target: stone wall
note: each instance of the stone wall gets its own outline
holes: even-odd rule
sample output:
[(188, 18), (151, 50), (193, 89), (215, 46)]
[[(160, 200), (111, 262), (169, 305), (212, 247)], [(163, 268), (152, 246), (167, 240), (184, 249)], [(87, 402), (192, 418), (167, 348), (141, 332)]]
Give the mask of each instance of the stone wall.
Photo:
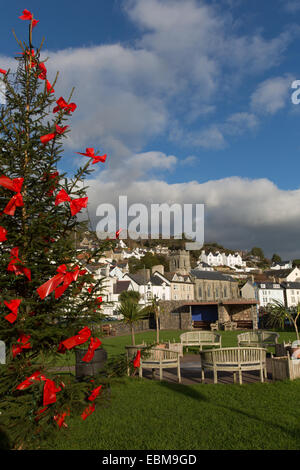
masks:
[(192, 326), (192, 319), (189, 307), (186, 304), (187, 301), (169, 301), (161, 302), (160, 323), (160, 330), (169, 329), (173, 329), (190, 330)]
[[(131, 330), (130, 325), (126, 324), (122, 322), (111, 322), (110, 324), (115, 331), (116, 329), (116, 334), (117, 336), (122, 335), (126, 335), (131, 334)], [(143, 331), (149, 330), (150, 328), (149, 323), (149, 319), (145, 319), (135, 323), (134, 326), (134, 332), (137, 333)]]

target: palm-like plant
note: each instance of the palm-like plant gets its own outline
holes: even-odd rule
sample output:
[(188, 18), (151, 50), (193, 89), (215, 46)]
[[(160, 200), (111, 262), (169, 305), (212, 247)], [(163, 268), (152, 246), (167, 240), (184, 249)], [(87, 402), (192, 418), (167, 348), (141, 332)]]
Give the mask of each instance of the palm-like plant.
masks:
[(159, 343), (159, 324), (160, 310), (160, 306), (158, 298), (155, 296), (152, 300), (151, 305), (148, 307), (150, 311), (154, 313), (156, 325), (156, 341), (158, 345)]
[(123, 315), (123, 319), (124, 323), (129, 324), (131, 331), (132, 345), (135, 345), (135, 341), (134, 324), (140, 320), (147, 318), (149, 315), (148, 310), (144, 307), (140, 305), (136, 302), (130, 299), (126, 299), (121, 302), (118, 310), (121, 315)]
[(286, 308), (282, 302), (273, 299), (273, 303), (268, 305), (267, 310), (268, 315), (269, 313), (268, 325), (273, 328), (280, 327), (278, 328), (284, 329), (285, 323), (287, 319), (291, 326), (292, 325), (294, 326), (297, 338), (299, 341), (299, 335), (297, 323), (300, 313), (300, 304), (297, 305), (296, 309), (290, 309)]

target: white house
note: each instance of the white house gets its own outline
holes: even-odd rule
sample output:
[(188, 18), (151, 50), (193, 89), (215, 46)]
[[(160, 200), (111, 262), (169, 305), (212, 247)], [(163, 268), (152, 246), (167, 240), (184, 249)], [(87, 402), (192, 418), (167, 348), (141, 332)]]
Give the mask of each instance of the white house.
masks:
[(272, 264), (270, 269), (274, 270), (291, 269), (292, 269), (292, 261), (282, 261), (284, 262), (280, 262), (274, 263)]
[(284, 305), (285, 303), (284, 288), (278, 283), (267, 282), (265, 283), (256, 283), (257, 301), (258, 299), (260, 307), (266, 307), (270, 304), (275, 304), (274, 301), (278, 301)]
[(207, 255), (204, 250), (202, 250), (200, 255), (199, 258), (199, 262), (202, 262), (207, 264), (211, 266), (226, 266), (230, 267), (239, 266), (246, 266), (246, 262), (242, 260), (242, 258), (238, 252), (231, 254), (226, 255), (225, 253), (216, 252), (216, 253), (209, 252)]
[(285, 303), (286, 307), (296, 307), (300, 302), (300, 282), (284, 282), (283, 281), (282, 286), (284, 288), (285, 296)]
[(157, 275), (161, 273), (157, 273), (153, 274), (148, 278), (139, 273), (137, 274), (131, 274), (127, 273), (123, 276), (122, 280), (130, 280), (132, 284), (134, 290), (140, 293), (141, 299), (140, 303), (145, 304), (150, 303), (153, 298), (157, 298), (163, 300), (171, 300), (171, 293), (170, 284), (167, 279), (164, 279), (160, 276)]

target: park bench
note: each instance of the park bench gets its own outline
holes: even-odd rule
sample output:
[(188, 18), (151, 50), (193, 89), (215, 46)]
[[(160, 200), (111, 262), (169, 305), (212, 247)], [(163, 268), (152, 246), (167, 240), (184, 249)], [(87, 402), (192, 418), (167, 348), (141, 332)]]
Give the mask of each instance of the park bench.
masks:
[(215, 385), (218, 381), (218, 371), (229, 371), (233, 372), (234, 377), (234, 381), (236, 384), (236, 374), (239, 373), (239, 383), (242, 384), (242, 372), (257, 370), (260, 372), (260, 378), (262, 383), (266, 377), (267, 379), (266, 360), (266, 350), (261, 348), (250, 348), (248, 347), (244, 348), (224, 348), (201, 351), (200, 356), (202, 379), (204, 382), (204, 371), (207, 369), (213, 371)]
[(188, 346), (199, 346), (199, 350), (201, 351), (203, 346), (216, 346), (221, 347), (221, 335), (218, 334), (211, 331), (193, 331), (189, 332), (186, 332), (180, 335), (180, 340), (182, 345), (188, 349)]
[(252, 332), (247, 332), (237, 335), (238, 346), (243, 347), (263, 347), (261, 348), (270, 347), (274, 347), (278, 342), (279, 334), (275, 332), (265, 331), (250, 331)]
[(225, 331), (232, 331), (237, 329), (237, 322), (232, 321), (228, 321), (223, 323), (223, 327)]
[(176, 368), (177, 370), (178, 382), (181, 383), (180, 361), (180, 357), (178, 352), (167, 349), (157, 348), (153, 348), (148, 350), (141, 354), (140, 364), (139, 371), (139, 377), (142, 377), (143, 369), (152, 369), (152, 376), (154, 379), (154, 373), (155, 369), (159, 369), (160, 376), (160, 380), (164, 379), (163, 378), (163, 370), (170, 368)]

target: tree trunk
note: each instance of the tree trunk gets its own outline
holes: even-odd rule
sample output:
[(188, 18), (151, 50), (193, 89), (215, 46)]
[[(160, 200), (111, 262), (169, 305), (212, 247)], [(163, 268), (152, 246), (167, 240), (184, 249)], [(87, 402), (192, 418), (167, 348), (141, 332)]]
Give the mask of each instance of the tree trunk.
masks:
[(131, 327), (131, 331), (132, 345), (135, 345), (135, 341), (134, 328), (132, 324)]
[(156, 341), (158, 345), (160, 340), (159, 337), (159, 316), (157, 312), (155, 312), (156, 324)]

